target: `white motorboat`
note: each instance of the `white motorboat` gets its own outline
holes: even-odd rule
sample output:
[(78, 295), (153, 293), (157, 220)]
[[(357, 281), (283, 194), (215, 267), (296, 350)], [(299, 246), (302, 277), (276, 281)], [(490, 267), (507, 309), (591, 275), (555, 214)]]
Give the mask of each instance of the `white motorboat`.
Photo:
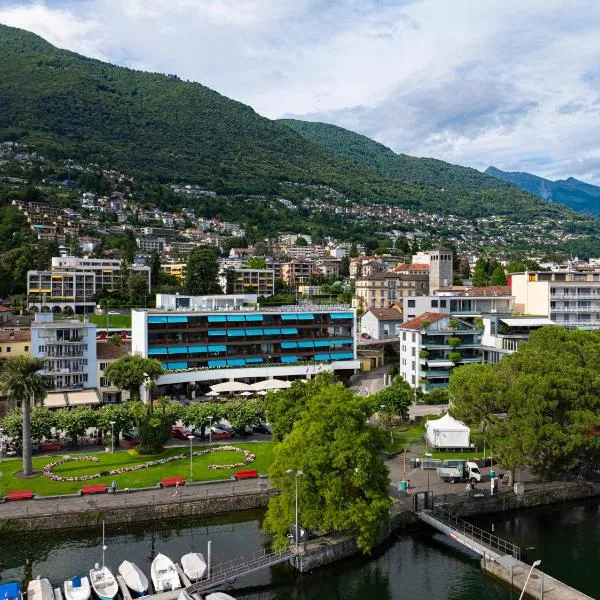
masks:
[(205, 596), (205, 600), (236, 600), (236, 599), (229, 595), (223, 592), (215, 592)]
[(20, 584), (15, 581), (11, 581), (4, 583), (0, 583), (0, 598), (4, 600), (23, 600), (23, 595), (21, 591)]
[(90, 583), (87, 576), (82, 577), (78, 576), (64, 582), (64, 590), (65, 600), (89, 600), (91, 593)]
[(123, 561), (119, 567), (118, 570), (129, 590), (138, 596), (143, 596), (148, 594), (148, 580), (144, 573), (133, 563), (128, 561)]
[(193, 581), (202, 578), (206, 572), (207, 566), (206, 562), (202, 554), (198, 553), (189, 553), (182, 556), (181, 561), (181, 565), (186, 576)]
[(41, 578), (39, 577), (29, 582), (27, 589), (27, 600), (54, 600), (54, 594), (52, 586), (47, 578)]
[(151, 569), (151, 577), (153, 584), (154, 590), (156, 593), (173, 590), (180, 588), (181, 584), (180, 578), (173, 561), (164, 555), (159, 553), (152, 562)]
[(96, 563), (89, 573), (92, 588), (100, 600), (113, 600), (119, 592), (119, 587), (115, 577), (110, 570), (105, 564), (105, 552), (107, 548), (105, 544), (105, 527), (103, 521), (102, 534), (102, 565)]

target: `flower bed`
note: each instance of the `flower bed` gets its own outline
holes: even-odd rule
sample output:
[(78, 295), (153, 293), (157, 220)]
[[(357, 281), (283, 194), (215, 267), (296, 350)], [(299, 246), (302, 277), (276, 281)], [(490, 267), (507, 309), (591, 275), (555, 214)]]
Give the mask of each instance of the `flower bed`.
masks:
[[(94, 456), (65, 456), (44, 466), (43, 471), (44, 476), (54, 481), (69, 482), (87, 481), (107, 476), (118, 475), (169, 463), (180, 460), (187, 459), (189, 455), (186, 453), (165, 458), (93, 474), (67, 477), (63, 477), (52, 472), (56, 466), (69, 462), (99, 462), (98, 458)], [(198, 456), (216, 453), (216, 452), (231, 451), (239, 452), (244, 455), (244, 460), (236, 463), (223, 465), (215, 464), (208, 465), (208, 469), (230, 469), (239, 468), (251, 463), (256, 459), (254, 454), (246, 450), (232, 446), (218, 446), (218, 447), (192, 452), (192, 456)]]

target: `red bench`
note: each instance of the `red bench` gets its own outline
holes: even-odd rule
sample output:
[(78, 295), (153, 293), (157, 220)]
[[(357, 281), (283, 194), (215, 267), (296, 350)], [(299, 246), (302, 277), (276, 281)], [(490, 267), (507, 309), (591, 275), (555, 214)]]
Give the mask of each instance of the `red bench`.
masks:
[(175, 487), (178, 483), (180, 487), (181, 486), (185, 485), (185, 479), (181, 476), (177, 476), (173, 477), (168, 477), (161, 480), (160, 485), (162, 488), (171, 487)]
[(6, 499), (10, 501), (20, 500), (33, 499), (33, 490), (21, 490), (19, 491), (11, 491), (7, 493)]
[(107, 493), (107, 486), (104, 484), (90, 484), (82, 486), (81, 495), (87, 495), (96, 494)]
[(252, 470), (247, 470), (237, 471), (234, 476), (236, 480), (258, 478), (258, 471), (254, 469), (250, 469)]

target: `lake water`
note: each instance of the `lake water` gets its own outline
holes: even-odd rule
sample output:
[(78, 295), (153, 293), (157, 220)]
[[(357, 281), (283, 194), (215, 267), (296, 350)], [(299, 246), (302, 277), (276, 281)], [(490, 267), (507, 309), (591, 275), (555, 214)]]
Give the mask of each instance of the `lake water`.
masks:
[[(311, 600), (321, 598), (332, 600), (494, 600), (511, 598), (510, 590), (482, 573), (477, 556), (462, 549), (448, 538), (423, 526), (397, 536), (370, 558), (351, 559), (308, 574), (298, 574), (286, 564), (245, 578), (236, 583), (232, 595), (239, 600)], [(543, 508), (476, 520), (478, 524), (520, 544), (526, 561), (542, 558), (544, 570), (592, 596), (600, 599), (600, 574), (595, 573), (600, 561), (600, 504), (598, 500)], [(212, 541), (214, 563), (251, 553), (268, 545), (268, 539), (260, 532), (261, 512), (247, 512), (218, 518), (152, 523), (143, 526), (107, 528), (108, 561), (113, 570), (125, 559), (135, 562), (148, 574), (152, 558), (160, 551), (178, 562), (182, 555), (192, 550), (206, 554), (207, 540)], [(94, 562), (101, 560), (101, 530), (96, 531), (40, 532), (0, 537), (0, 573), (3, 580), (16, 579), (25, 580), (38, 575), (47, 576), (55, 586), (61, 585), (63, 580), (87, 572)]]

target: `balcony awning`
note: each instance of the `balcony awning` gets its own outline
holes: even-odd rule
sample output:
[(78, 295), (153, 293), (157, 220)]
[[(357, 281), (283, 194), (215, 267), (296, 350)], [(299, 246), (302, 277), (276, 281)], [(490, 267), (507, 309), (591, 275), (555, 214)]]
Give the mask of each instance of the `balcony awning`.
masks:
[(442, 368), (449, 368), (455, 366), (455, 363), (451, 362), (452, 361), (440, 360), (428, 360), (427, 362), (428, 368), (433, 368), (437, 367)]
[(504, 318), (498, 319), (503, 323), (510, 327), (536, 327), (557, 325), (558, 324), (546, 317), (529, 317), (527, 318)]
[(44, 406), (47, 408), (58, 408), (71, 406), (96, 405), (100, 403), (98, 396), (94, 388), (89, 390), (72, 391), (61, 393), (51, 393), (47, 395), (44, 401)]

